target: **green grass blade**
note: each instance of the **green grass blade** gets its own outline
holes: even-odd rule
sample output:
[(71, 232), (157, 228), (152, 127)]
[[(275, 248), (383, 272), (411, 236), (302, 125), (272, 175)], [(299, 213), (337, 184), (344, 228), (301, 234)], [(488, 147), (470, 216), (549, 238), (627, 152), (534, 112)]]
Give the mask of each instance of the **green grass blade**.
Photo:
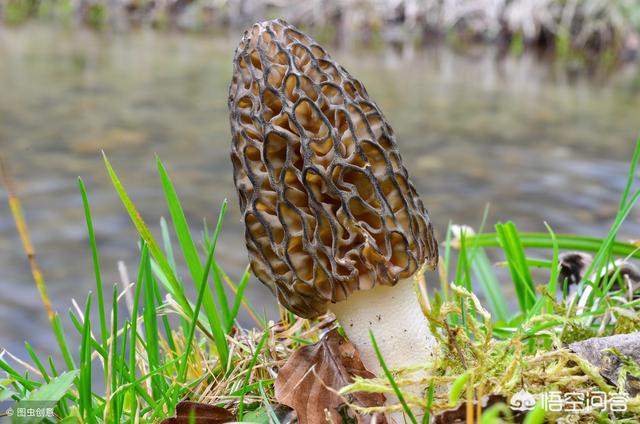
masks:
[(376, 341), (372, 330), (369, 330), (369, 334), (377, 358), (383, 370), (385, 375), (393, 389), (395, 394), (402, 406), (405, 413), (409, 418), (413, 424), (417, 424), (417, 420), (406, 402), (403, 395), (394, 379), (383, 358)]
[(75, 380), (79, 374), (77, 370), (64, 373), (47, 383), (41, 386), (36, 390), (30, 393), (28, 399), (30, 401), (57, 402), (61, 400), (71, 388)]
[(158, 263), (152, 257), (151, 262), (151, 266), (155, 277), (172, 297), (176, 298), (176, 289), (180, 291), (180, 296), (186, 296), (184, 292), (184, 288), (181, 281), (179, 287), (177, 288), (169, 280), (163, 270)]
[[(606, 239), (604, 238), (571, 234), (556, 234), (555, 236), (557, 245), (560, 250), (573, 250), (586, 252), (597, 253)], [(519, 233), (519, 239), (524, 249), (543, 249), (548, 250), (553, 249), (554, 242), (548, 233)], [(501, 247), (498, 233), (484, 233), (467, 237), (467, 243), (477, 242), (479, 247), (497, 248)], [(632, 253), (632, 257), (636, 259), (640, 259), (640, 252), (634, 252), (638, 248), (634, 244), (615, 241), (611, 244), (611, 251), (615, 256), (624, 257)], [(454, 246), (459, 247), (456, 243), (454, 240)]]
[[(143, 317), (145, 332), (145, 337), (148, 365), (151, 372), (160, 368), (160, 353), (159, 342), (160, 338), (158, 328), (156, 305), (155, 288), (156, 283), (152, 275), (149, 257), (147, 256), (146, 260), (143, 265), (144, 267), (143, 282), (144, 300)], [(154, 398), (158, 399), (165, 390), (164, 380), (156, 375), (151, 380), (152, 391)]]
[[(141, 291), (143, 285), (143, 281), (145, 273), (145, 264), (149, 259), (149, 249), (147, 244), (143, 242), (142, 247), (140, 264), (135, 287), (135, 295), (131, 314), (129, 358), (129, 382), (136, 381), (137, 355), (138, 331), (138, 315)], [(138, 404), (136, 394), (135, 386), (131, 387), (129, 395), (131, 404), (130, 407), (131, 412), (130, 417), (131, 423), (135, 422), (135, 414)]]
[[(187, 366), (193, 343), (197, 321), (197, 317), (202, 306), (206, 290), (206, 283), (213, 259), (216, 245), (212, 245), (209, 252), (206, 265), (202, 279), (195, 307), (195, 317), (191, 323), (188, 334), (185, 340), (185, 350), (182, 362), (179, 369), (178, 376), (178, 382), (184, 383), (186, 376)], [(227, 345), (224, 332), (221, 327), (216, 327), (211, 330), (215, 331), (214, 336), (214, 341), (216, 345), (222, 367), (225, 371), (228, 363), (228, 345)]]
[[(596, 254), (591, 265), (585, 273), (585, 277), (594, 274), (599, 275), (603, 269), (607, 267), (615, 253), (613, 247), (619, 230), (623, 223), (626, 219), (634, 206), (640, 198), (640, 190), (634, 193), (622, 210), (620, 210), (611, 228), (607, 237), (602, 244), (601, 248)], [(626, 256), (630, 258), (635, 256), (639, 251), (636, 245), (635, 248)]]
[(105, 305), (103, 293), (103, 289), (100, 265), (96, 239), (94, 229), (88, 197), (85, 185), (82, 179), (78, 177), (78, 182), (81, 195), (91, 250), (93, 266), (95, 277), (96, 289), (101, 335), (102, 343), (104, 348), (107, 349), (107, 342), (108, 334), (105, 309)]
[(491, 263), (484, 248), (477, 247), (472, 262), (472, 269), (477, 278), (482, 289), (486, 297), (490, 312), (495, 319), (505, 321), (509, 319), (508, 305), (507, 305), (504, 294), (497, 277), (493, 271)]
[(542, 405), (538, 403), (532, 411), (528, 412), (522, 424), (542, 424), (546, 422), (545, 418), (546, 416), (546, 411)]
[(264, 387), (264, 382), (259, 380), (258, 385), (262, 400), (270, 417), (270, 421), (275, 424), (281, 424), (281, 422), (277, 416), (266, 394)]
[[(261, 330), (265, 329), (267, 325), (267, 321), (265, 317), (257, 313), (256, 310), (246, 296), (238, 296), (239, 288), (229, 277), (223, 270), (221, 270), (222, 276), (224, 281), (229, 288), (234, 292), (235, 296), (234, 305), (238, 298), (243, 307), (244, 306), (247, 312)], [(242, 279), (246, 278), (249, 279), (251, 275), (250, 266), (247, 266), (244, 273)], [(234, 318), (238, 315), (234, 315)]]
[[(240, 396), (244, 393), (246, 394), (258, 388), (259, 384), (258, 382), (250, 384), (249, 384), (240, 388), (229, 393), (228, 394), (229, 397)], [(269, 380), (265, 380), (263, 379), (259, 381), (261, 382), (267, 386), (273, 385), (275, 380), (271, 379)], [(245, 417), (246, 419), (246, 414)]]
[(636, 142), (636, 146), (630, 163), (629, 168), (627, 180), (622, 194), (619, 202), (618, 211), (623, 210), (628, 201), (633, 185), (635, 179), (636, 173), (640, 159), (640, 137)]
[(535, 286), (527, 264), (523, 246), (518, 233), (513, 223), (508, 222), (505, 224), (496, 224), (495, 228), (502, 248), (512, 276), (512, 279), (520, 307), (523, 312), (528, 312), (535, 302)]
[(212, 264), (212, 275), (217, 299), (220, 306), (221, 316), (221, 321), (225, 329), (232, 326), (233, 322), (231, 319), (231, 309), (229, 306), (229, 302), (224, 287), (221, 276), (222, 271), (214, 257)]
[[(166, 314), (162, 314), (161, 318), (165, 332), (166, 338), (167, 343), (173, 355), (173, 353), (177, 352), (176, 346), (173, 334), (169, 320)], [(162, 305), (163, 302), (158, 284), (154, 279), (155, 284), (154, 285), (154, 294), (158, 305)]]
[(210, 247), (212, 242), (206, 218), (203, 220), (202, 239), (204, 246), (205, 251), (209, 252), (208, 251)]
[[(464, 230), (460, 234), (460, 250), (459, 252), (454, 281), (455, 284), (464, 287), (467, 291), (472, 291), (472, 285), (470, 275), (466, 237)], [(466, 308), (464, 308), (464, 298), (456, 298), (455, 293), (451, 296), (456, 299), (460, 304), (460, 314), (450, 314), (450, 320), (454, 325), (458, 325), (458, 318), (462, 319), (462, 324), (468, 335), (469, 331), (466, 313)]]
[(50, 355), (48, 358), (49, 367), (51, 371), (51, 375), (54, 377), (56, 377), (61, 374), (59, 373), (55, 364), (52, 357)]
[(452, 224), (451, 220), (448, 224), (445, 239), (445, 248), (443, 265), (444, 267), (443, 275), (441, 277), (441, 290), (445, 300), (449, 300), (448, 294), (449, 282), (450, 284), (449, 278), (451, 258), (452, 238)]
[[(126, 368), (128, 339), (130, 334), (130, 322), (127, 318), (124, 323), (122, 330), (122, 339), (118, 357), (118, 364), (116, 365), (118, 369), (117, 374), (119, 377), (120, 382), (119, 387), (131, 381), (129, 377), (127, 366)], [(124, 415), (125, 409), (126, 394), (124, 392), (118, 400), (118, 406), (121, 410), (121, 414)]]
[[(97, 340), (92, 336), (90, 334), (89, 341), (91, 344), (91, 348), (95, 350), (95, 352), (99, 354), (105, 361), (109, 353), (102, 347), (101, 342)], [(74, 326), (78, 332), (78, 334), (82, 337), (84, 329), (84, 325), (80, 318), (75, 314), (73, 310), (69, 310), (69, 318), (71, 322)]]
[[(551, 260), (537, 258), (529, 257), (525, 257), (526, 265), (530, 268), (551, 269), (553, 264)], [(495, 267), (501, 267), (505, 268), (508, 267), (508, 263), (505, 261), (495, 263)]]
[[(546, 227), (553, 243), (553, 249), (552, 258), (551, 271), (547, 288), (547, 292), (549, 296), (555, 297), (557, 293), (557, 287), (559, 272), (559, 248), (555, 234), (551, 227), (545, 222)], [(549, 301), (547, 307), (547, 312), (552, 314), (553, 310), (553, 305), (551, 301)]]
[(0, 358), (0, 369), (6, 372), (9, 377), (22, 385), (26, 391), (32, 391), (36, 389), (41, 386), (41, 383), (29, 379), (24, 377), (9, 365), (7, 362)]
[[(257, 360), (258, 355), (259, 355), (268, 336), (269, 332), (264, 332), (257, 345), (254, 353), (251, 358), (244, 378), (242, 387), (247, 387), (249, 382), (250, 377)], [(237, 416), (239, 421), (242, 421), (244, 416), (244, 400), (246, 392), (243, 391), (241, 395), (239, 400), (239, 404)]]
[(125, 190), (116, 173), (108, 160), (107, 156), (103, 152), (103, 157), (106, 167), (115, 189), (119, 196), (139, 234), (148, 247), (149, 251), (154, 258), (171, 287), (171, 292), (175, 299), (188, 316), (192, 316), (193, 313), (185, 295), (182, 286), (170, 265), (166, 259), (147, 226)]
[(449, 392), (449, 403), (455, 405), (460, 401), (461, 396), (471, 377), (471, 372), (467, 371), (457, 377), (451, 385)]
[(434, 398), (435, 390), (435, 383), (432, 381), (427, 391), (426, 396), (426, 404), (425, 411), (422, 422), (424, 424), (429, 424), (431, 420), (430, 421), (431, 415), (431, 410)]
[[(210, 265), (214, 272), (214, 285), (222, 311), (224, 322), (229, 323), (231, 314), (223, 284), (220, 277), (221, 272), (215, 260), (215, 256), (211, 256), (211, 263)], [(212, 239), (209, 251), (214, 253), (217, 245), (217, 241), (221, 232), (224, 219), (228, 205), (227, 199), (224, 199), (221, 206), (216, 227)]]
[(160, 217), (160, 224), (163, 246), (165, 251), (165, 255), (170, 266), (177, 274), (177, 269), (173, 247), (167, 223), (164, 217)]
[(35, 365), (42, 376), (45, 382), (48, 383), (51, 381), (51, 378), (37, 355), (30, 344), (27, 342), (25, 342), (25, 349)]
[[(494, 271), (484, 248), (478, 245), (478, 239), (476, 238), (470, 241), (471, 248), (470, 261), (472, 271), (480, 285), (487, 299), (492, 316), (497, 320), (508, 321), (508, 306), (504, 297), (502, 288)], [(479, 234), (483, 233), (487, 221), (489, 210), (488, 204), (485, 208), (478, 232)]]
[(466, 233), (465, 228), (461, 229), (460, 240), (461, 245), (460, 252), (458, 256), (458, 262), (457, 266), (456, 273), (455, 283), (462, 286), (469, 291), (472, 291), (473, 287), (472, 286), (469, 255), (470, 251), (469, 246), (466, 240)]
[[(179, 198), (171, 181), (160, 159), (156, 158), (157, 165), (165, 195), (166, 201), (172, 220), (174, 228), (176, 234), (186, 263), (191, 275), (193, 281), (196, 285), (196, 289), (201, 289), (197, 284), (201, 282), (203, 273), (202, 264)], [(225, 297), (219, 299), (221, 314), (219, 314), (214, 299), (213, 294), (207, 290), (204, 299), (203, 310), (209, 322), (210, 327), (216, 326), (220, 320), (224, 323), (228, 320), (229, 310), (224, 301)]]
[[(221, 308), (224, 326), (230, 329), (233, 325), (233, 320), (231, 317), (231, 311), (221, 276), (224, 273), (217, 263), (214, 255), (212, 265), (214, 286), (219, 304)], [(209, 239), (204, 241), (209, 245), (209, 249), (215, 250), (222, 228), (223, 222), (228, 205), (227, 199), (224, 199), (222, 203), (215, 230), (212, 236), (207, 238)]]
[(498, 403), (491, 406), (483, 411), (481, 419), (479, 424), (489, 424), (504, 423), (505, 421), (501, 419), (503, 416), (508, 418), (508, 422), (513, 422), (512, 417), (513, 414), (511, 410), (506, 404), (502, 403)]
[(509, 237), (512, 241), (513, 253), (516, 255), (519, 272), (524, 283), (525, 283), (524, 289), (525, 295), (526, 293), (529, 308), (534, 304), (536, 299), (535, 284), (534, 280), (530, 272), (526, 259), (526, 254), (521, 242), (517, 228), (513, 222), (510, 221), (506, 224)]
[(91, 321), (90, 317), (92, 296), (89, 293), (84, 313), (84, 320), (81, 344), (80, 353), (80, 370), (78, 390), (79, 396), (79, 408), (80, 414), (86, 422), (90, 423), (95, 422), (95, 416), (93, 412), (92, 397), (92, 371), (91, 356), (92, 352), (91, 345)]
[(52, 326), (56, 339), (61, 350), (62, 355), (68, 370), (76, 369), (76, 365), (70, 350), (66, 337), (63, 326), (58, 313), (56, 312), (52, 320)]
[(231, 313), (230, 320), (229, 324), (227, 328), (227, 334), (231, 331), (238, 314), (244, 298), (244, 293), (248, 283), (250, 279), (251, 274), (249, 268), (247, 268), (240, 281), (237, 287), (237, 290), (235, 294), (235, 298), (233, 306)]
[(120, 396), (114, 394), (118, 388), (120, 381), (117, 363), (118, 353), (118, 285), (114, 284), (113, 288), (111, 322), (111, 333), (109, 341), (110, 345), (110, 349), (107, 372), (107, 381), (110, 382), (110, 393), (112, 397), (109, 400), (109, 410), (111, 418), (115, 424), (121, 420)]

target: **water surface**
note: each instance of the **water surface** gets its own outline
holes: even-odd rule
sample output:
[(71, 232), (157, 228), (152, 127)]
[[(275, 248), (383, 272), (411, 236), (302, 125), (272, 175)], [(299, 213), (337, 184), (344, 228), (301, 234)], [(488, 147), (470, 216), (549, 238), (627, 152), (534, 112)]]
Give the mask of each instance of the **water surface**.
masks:
[[(55, 307), (64, 317), (73, 297), (81, 303), (94, 285), (86, 231), (76, 177), (82, 176), (89, 190), (106, 286), (119, 280), (116, 262), (123, 259), (135, 275), (137, 235), (112, 188), (101, 160), (100, 149), (105, 150), (146, 220), (156, 231), (161, 216), (168, 216), (155, 167), (155, 153), (161, 157), (173, 179), (195, 232), (200, 232), (203, 217), (213, 224), (222, 200), (229, 197), (230, 205), (218, 251), (218, 261), (236, 279), (247, 264), (228, 154), (230, 140), (226, 104), (235, 38), (167, 35), (144, 32), (117, 36), (33, 28), (16, 30), (0, 30), (0, 150), (10, 166), (18, 186), (37, 253)], [(345, 67), (362, 81), (387, 116), (395, 130), (407, 168), (441, 235), (449, 221), (478, 225), (486, 204), (490, 204), (489, 224), (512, 218), (522, 230), (544, 231), (545, 220), (557, 231), (604, 235), (613, 217), (640, 122), (640, 75), (634, 66), (625, 67), (608, 77), (591, 78), (567, 71), (564, 66), (539, 63), (534, 57), (500, 58), (491, 51), (458, 53), (445, 49), (422, 51), (340, 51), (333, 53)], [(0, 346), (19, 352), (23, 341), (28, 339), (38, 350), (53, 351), (54, 342), (8, 209), (5, 191), (0, 191)], [(252, 284), (249, 296), (258, 304), (273, 312), (273, 298), (259, 284)], [(639, 213), (634, 211), (623, 234), (637, 237)]]

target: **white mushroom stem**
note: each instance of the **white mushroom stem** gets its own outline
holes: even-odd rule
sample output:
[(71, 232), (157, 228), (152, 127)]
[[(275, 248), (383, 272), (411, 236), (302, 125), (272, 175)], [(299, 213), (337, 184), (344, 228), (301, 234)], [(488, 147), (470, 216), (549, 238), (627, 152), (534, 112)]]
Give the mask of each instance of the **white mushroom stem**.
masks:
[[(424, 364), (433, 359), (437, 342), (430, 331), (428, 323), (422, 311), (414, 285), (415, 277), (399, 281), (394, 287), (378, 285), (372, 289), (353, 292), (347, 300), (331, 305), (330, 309), (343, 327), (347, 337), (359, 351), (364, 367), (379, 376), (385, 376), (378, 360), (369, 335), (369, 329), (371, 329), (386, 365), (390, 369), (395, 369)], [(424, 387), (417, 387), (402, 388), (421, 397)], [(398, 403), (396, 397), (388, 396), (388, 404)], [(403, 422), (400, 415), (391, 417), (397, 422)], [(422, 415), (422, 410), (414, 412)]]

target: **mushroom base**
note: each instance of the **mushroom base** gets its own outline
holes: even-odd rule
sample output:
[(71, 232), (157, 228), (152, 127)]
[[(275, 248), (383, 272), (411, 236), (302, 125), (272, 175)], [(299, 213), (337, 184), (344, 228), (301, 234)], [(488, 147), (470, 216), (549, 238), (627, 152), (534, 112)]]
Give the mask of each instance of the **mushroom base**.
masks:
[[(401, 368), (424, 363), (433, 359), (437, 341), (430, 332), (429, 326), (420, 306), (414, 286), (415, 279), (411, 277), (400, 281), (393, 287), (378, 285), (370, 290), (354, 292), (344, 301), (331, 305), (330, 308), (344, 329), (346, 335), (359, 351), (364, 367), (379, 376), (383, 375), (383, 370), (378, 361), (369, 336), (369, 329), (371, 329), (388, 369)], [(408, 391), (421, 395), (423, 387), (409, 387)], [(389, 403), (397, 403), (397, 399), (387, 396)]]

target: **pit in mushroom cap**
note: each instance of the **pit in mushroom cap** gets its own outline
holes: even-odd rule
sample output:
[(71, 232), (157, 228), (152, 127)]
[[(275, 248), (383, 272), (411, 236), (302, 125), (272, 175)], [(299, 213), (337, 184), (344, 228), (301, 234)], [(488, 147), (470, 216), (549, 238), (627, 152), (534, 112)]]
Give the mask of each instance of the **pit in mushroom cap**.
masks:
[(363, 85), (336, 62), (313, 40), (282, 20), (258, 23), (246, 32), (235, 53), (229, 99), (234, 177), (246, 229), (245, 234), (252, 269), (255, 275), (276, 294), (282, 305), (301, 317), (313, 318), (326, 312), (328, 303), (343, 301), (354, 291), (371, 289), (376, 284), (393, 286), (401, 279), (410, 277), (423, 265), (433, 269), (438, 260), (437, 245), (428, 215), (409, 178), (399, 153), (393, 131), (378, 107), (369, 97)]

